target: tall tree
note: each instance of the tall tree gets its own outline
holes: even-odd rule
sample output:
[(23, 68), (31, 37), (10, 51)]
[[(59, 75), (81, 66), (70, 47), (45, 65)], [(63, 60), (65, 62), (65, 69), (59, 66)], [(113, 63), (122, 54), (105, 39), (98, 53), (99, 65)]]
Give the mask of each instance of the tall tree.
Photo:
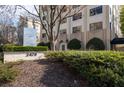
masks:
[(8, 43), (7, 36), (6, 37), (7, 33), (9, 33), (10, 28), (9, 28), (12, 24), (13, 26), (13, 18), (15, 17), (16, 7), (14, 6), (4, 5), (0, 5), (0, 45), (3, 44)]
[(40, 20), (40, 24), (45, 31), (51, 46), (51, 49), (54, 50), (55, 50), (55, 46), (58, 38), (59, 37), (60, 29), (61, 22), (65, 19), (66, 19), (73, 16), (73, 15), (77, 15), (85, 6), (85, 5), (78, 7), (74, 9), (75, 8), (71, 6), (61, 5), (36, 5), (32, 6), (34, 7), (34, 12), (33, 12), (25, 7), (25, 6), (18, 5), (18, 7), (22, 8), (23, 9), (27, 12), (34, 17), (39, 19)]

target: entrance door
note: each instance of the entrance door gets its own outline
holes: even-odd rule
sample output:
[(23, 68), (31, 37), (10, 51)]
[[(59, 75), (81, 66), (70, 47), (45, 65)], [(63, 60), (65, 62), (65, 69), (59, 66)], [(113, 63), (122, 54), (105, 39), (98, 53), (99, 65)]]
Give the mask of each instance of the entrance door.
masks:
[(65, 45), (62, 45), (62, 50), (65, 50)]
[(61, 43), (60, 46), (60, 50), (67, 50), (67, 44), (65, 43)]

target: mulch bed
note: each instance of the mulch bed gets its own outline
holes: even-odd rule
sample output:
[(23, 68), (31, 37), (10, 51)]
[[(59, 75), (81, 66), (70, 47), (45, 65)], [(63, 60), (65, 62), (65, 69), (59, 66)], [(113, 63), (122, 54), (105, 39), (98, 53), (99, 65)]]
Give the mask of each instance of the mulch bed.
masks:
[(20, 72), (18, 76), (17, 76), (15, 80), (9, 83), (1, 85), (4, 87), (84, 87), (82, 86), (86, 87), (87, 86), (87, 82), (78, 76), (73, 73), (71, 73), (71, 70), (70, 72), (66, 66), (65, 66), (60, 62), (55, 62), (49, 61), (44, 59), (44, 60), (37, 61), (31, 62), (24, 62), (18, 65), (14, 65), (13, 68), (21, 70), (20, 71)]

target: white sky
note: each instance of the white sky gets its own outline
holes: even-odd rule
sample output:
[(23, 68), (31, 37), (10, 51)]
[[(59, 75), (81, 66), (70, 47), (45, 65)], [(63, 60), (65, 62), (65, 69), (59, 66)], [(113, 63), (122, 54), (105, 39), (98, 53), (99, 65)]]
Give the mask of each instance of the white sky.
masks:
[[(13, 20), (14, 24), (14, 26), (17, 26), (19, 20), (19, 16), (22, 15), (26, 14), (27, 12), (23, 9), (17, 9), (15, 16), (12, 20)], [(33, 13), (35, 13), (35, 11), (33, 5), (25, 5), (24, 7)]]

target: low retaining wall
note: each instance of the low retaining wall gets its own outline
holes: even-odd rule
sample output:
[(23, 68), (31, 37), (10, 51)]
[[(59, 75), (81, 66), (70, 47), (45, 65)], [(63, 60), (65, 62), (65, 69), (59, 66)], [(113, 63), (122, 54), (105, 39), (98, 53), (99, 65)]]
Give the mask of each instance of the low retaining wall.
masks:
[(3, 55), (4, 59), (4, 61), (3, 59), (4, 63), (12, 62), (23, 61), (29, 61), (27, 60), (31, 61), (29, 60), (35, 60), (44, 59), (45, 57), (44, 53), (42, 52), (31, 52), (27, 51), (29, 52), (4, 52), (4, 57)]

